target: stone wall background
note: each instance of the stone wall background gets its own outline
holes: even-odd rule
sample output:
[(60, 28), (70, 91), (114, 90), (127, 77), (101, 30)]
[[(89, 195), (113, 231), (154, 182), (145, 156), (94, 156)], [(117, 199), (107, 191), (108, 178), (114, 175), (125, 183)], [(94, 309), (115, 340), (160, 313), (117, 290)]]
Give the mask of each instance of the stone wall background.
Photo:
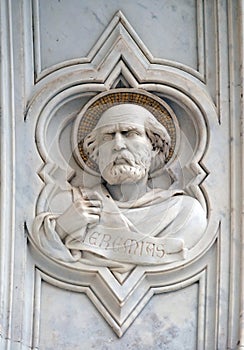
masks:
[[(2, 349), (168, 349), (172, 350), (185, 349), (244, 349), (243, 297), (243, 112), (243, 1), (219, 0), (175, 0), (167, 1), (147, 0), (137, 1), (93, 0), (89, 1), (75, 0), (2, 0), (1, 6), (1, 221), (0, 252), (1, 256), (0, 285), (0, 343)], [(205, 124), (208, 135), (208, 149), (206, 153), (208, 178), (205, 183), (209, 196), (209, 211), (213, 212), (219, 223), (214, 239), (200, 256), (187, 268), (164, 273), (165, 287), (150, 299), (123, 336), (118, 338), (87, 296), (88, 292), (79, 282), (83, 277), (66, 269), (60, 274), (60, 267), (50, 263), (28, 241), (29, 221), (33, 218), (37, 194), (43, 186), (39, 166), (41, 158), (35, 143), (36, 114), (40, 112), (43, 100), (47, 102), (53, 88), (53, 95), (59, 95), (58, 86), (65, 92), (67, 81), (73, 79), (69, 86), (79, 85), (79, 65), (96, 65), (100, 58), (94, 58), (98, 49), (95, 43), (109, 35), (106, 31), (118, 10), (126, 17), (126, 29), (130, 24), (136, 36), (125, 39), (145, 44), (150, 63), (167, 66), (169, 74), (176, 69), (183, 75), (190, 76), (191, 83), (201, 87), (198, 92), (189, 90), (189, 96), (205, 100), (205, 91), (211, 98), (216, 110), (217, 120), (212, 120), (211, 114), (206, 114)], [(72, 114), (78, 111), (79, 103), (72, 101), (65, 112)], [(64, 82), (63, 73), (70, 77)], [(119, 24), (124, 25), (123, 16)], [(129, 68), (133, 65), (125, 61)], [(113, 41), (112, 35), (108, 43)]]

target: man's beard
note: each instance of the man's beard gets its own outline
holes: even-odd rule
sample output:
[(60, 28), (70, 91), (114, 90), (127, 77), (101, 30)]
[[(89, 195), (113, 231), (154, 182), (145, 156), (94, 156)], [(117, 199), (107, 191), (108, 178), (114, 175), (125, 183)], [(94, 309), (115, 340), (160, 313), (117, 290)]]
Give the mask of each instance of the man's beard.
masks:
[[(136, 183), (142, 179), (146, 176), (150, 167), (151, 161), (151, 152), (143, 150), (143, 152), (139, 151), (133, 154), (127, 150), (124, 150), (115, 155), (112, 159), (109, 164), (105, 166), (101, 173), (105, 181), (111, 185), (124, 184), (129, 184)], [(100, 167), (101, 169), (102, 163)]]

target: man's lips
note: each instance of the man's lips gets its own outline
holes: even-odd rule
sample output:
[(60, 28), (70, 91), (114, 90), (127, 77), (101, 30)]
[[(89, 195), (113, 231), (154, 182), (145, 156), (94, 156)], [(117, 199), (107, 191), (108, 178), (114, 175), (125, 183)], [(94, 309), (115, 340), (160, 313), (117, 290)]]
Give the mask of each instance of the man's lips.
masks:
[(129, 156), (129, 153), (128, 156), (125, 154), (120, 154), (116, 156), (113, 162), (114, 165), (127, 165), (134, 166), (134, 162), (133, 158)]
[(116, 160), (115, 158), (114, 165), (120, 165), (129, 164), (128, 160), (127, 160), (123, 158), (117, 158)]

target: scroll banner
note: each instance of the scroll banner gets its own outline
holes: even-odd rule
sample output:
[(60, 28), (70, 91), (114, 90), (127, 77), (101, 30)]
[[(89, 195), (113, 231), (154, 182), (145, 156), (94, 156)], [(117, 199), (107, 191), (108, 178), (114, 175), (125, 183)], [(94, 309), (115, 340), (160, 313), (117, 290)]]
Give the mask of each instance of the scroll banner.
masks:
[(71, 236), (67, 237), (65, 244), (68, 249), (77, 249), (94, 253), (109, 259), (121, 262), (132, 263), (144, 265), (157, 264), (163, 264), (186, 259), (187, 250), (184, 246), (184, 241), (178, 238), (152, 237), (136, 232), (129, 232), (123, 229), (117, 228), (106, 227), (102, 225), (98, 225), (93, 229), (89, 229), (83, 241)]

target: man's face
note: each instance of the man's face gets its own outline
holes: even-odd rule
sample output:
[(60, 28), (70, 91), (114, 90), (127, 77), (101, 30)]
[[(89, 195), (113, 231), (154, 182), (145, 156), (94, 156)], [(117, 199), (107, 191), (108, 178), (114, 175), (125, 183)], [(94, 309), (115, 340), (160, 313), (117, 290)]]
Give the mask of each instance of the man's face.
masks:
[(136, 183), (147, 175), (150, 167), (152, 155), (152, 145), (146, 134), (144, 125), (131, 123), (119, 123), (101, 127), (98, 134), (98, 144), (99, 149), (98, 164), (102, 176), (110, 185), (126, 183)]

